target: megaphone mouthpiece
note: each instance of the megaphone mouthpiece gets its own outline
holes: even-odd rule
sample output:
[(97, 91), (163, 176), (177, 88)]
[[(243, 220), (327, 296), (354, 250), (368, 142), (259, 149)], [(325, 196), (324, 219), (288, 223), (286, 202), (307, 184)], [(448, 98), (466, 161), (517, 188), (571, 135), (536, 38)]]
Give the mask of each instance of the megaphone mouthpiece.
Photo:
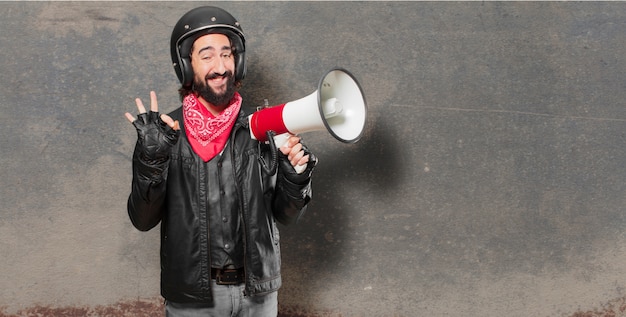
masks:
[(329, 99), (325, 101), (322, 107), (324, 116), (324, 118), (329, 118), (334, 116), (338, 114), (342, 111), (342, 108), (340, 103), (337, 98), (329, 98)]

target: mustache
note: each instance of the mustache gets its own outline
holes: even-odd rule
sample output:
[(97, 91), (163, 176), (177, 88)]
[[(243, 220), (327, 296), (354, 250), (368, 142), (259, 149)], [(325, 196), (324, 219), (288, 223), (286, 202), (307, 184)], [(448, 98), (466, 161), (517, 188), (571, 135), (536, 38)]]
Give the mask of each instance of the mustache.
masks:
[(228, 70), (221, 74), (217, 73), (208, 74), (205, 76), (205, 80), (210, 80), (215, 79), (220, 77), (224, 77), (228, 78), (232, 77), (232, 71), (231, 71)]

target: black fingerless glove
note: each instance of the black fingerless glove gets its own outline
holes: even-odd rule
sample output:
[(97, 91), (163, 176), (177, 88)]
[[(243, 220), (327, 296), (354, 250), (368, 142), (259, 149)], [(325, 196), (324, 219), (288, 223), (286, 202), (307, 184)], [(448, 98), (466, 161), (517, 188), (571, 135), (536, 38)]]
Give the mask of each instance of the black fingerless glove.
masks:
[(286, 155), (281, 152), (282, 151), (277, 151), (278, 157), (278, 161), (280, 165), (279, 171), (283, 175), (285, 179), (292, 183), (299, 185), (304, 185), (308, 183), (311, 177), (313, 170), (317, 163), (317, 159), (308, 149), (304, 144), (302, 144), (305, 155), (309, 155), (309, 160), (305, 169), (302, 173), (298, 174)]
[(137, 153), (140, 159), (147, 164), (162, 164), (168, 160), (171, 147), (177, 142), (180, 134), (180, 130), (175, 130), (168, 126), (160, 117), (158, 112), (149, 111), (145, 113), (139, 114), (137, 119), (133, 123), (137, 131), (138, 136), (136, 148)]

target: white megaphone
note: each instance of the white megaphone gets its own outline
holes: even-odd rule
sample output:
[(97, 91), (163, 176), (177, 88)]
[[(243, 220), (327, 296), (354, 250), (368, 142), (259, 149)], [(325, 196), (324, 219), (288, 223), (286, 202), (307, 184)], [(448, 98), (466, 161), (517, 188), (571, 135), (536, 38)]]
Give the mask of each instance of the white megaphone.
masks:
[[(289, 133), (293, 134), (321, 130), (326, 130), (336, 139), (345, 143), (353, 143), (359, 140), (363, 131), (367, 114), (367, 107), (361, 87), (352, 74), (341, 68), (335, 68), (328, 71), (320, 80), (316, 91), (305, 97), (294, 101), (258, 110), (249, 116), (250, 131), (252, 138), (261, 141), (268, 141), (266, 132), (271, 131), (276, 135), (274, 139), (276, 145), (279, 149), (286, 141)], [(302, 172), (305, 166), (297, 166), (295, 171)]]

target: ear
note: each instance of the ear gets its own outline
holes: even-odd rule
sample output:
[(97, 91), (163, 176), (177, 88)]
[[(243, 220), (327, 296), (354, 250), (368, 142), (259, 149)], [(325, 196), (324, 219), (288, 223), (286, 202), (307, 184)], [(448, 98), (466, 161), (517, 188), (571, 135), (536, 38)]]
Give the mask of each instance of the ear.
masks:
[(181, 58), (181, 66), (180, 64), (182, 76), (181, 83), (183, 87), (187, 87), (192, 85), (194, 76), (192, 67), (190, 57), (185, 57)]
[(247, 71), (246, 67), (245, 56), (245, 51), (241, 52), (237, 52), (237, 57), (235, 63), (235, 72), (236, 72), (235, 76), (235, 80), (239, 81), (244, 79), (245, 76)]

